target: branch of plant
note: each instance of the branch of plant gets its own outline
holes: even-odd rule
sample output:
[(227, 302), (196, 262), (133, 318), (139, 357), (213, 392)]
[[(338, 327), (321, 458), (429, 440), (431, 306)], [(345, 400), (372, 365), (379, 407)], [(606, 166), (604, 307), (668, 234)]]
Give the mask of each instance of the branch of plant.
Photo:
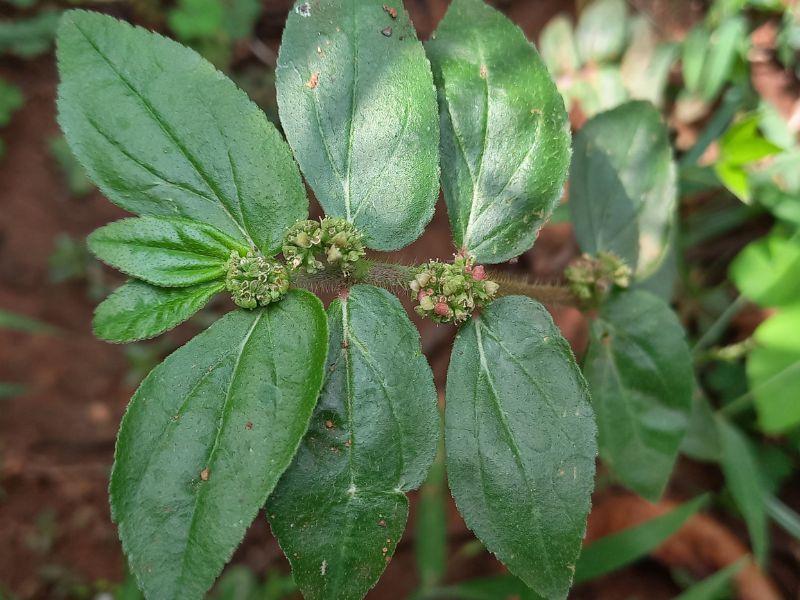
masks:
[[(311, 274), (299, 273), (293, 276), (293, 285), (315, 292), (337, 293), (356, 283), (369, 284), (395, 292), (403, 291), (408, 293), (409, 285), (420, 265), (410, 265), (369, 260), (361, 261), (352, 274), (345, 275), (336, 267), (328, 267), (321, 271)], [(498, 296), (521, 295), (526, 296), (545, 304), (556, 305), (579, 306), (579, 301), (568, 287), (559, 285), (535, 283), (504, 273), (493, 271), (487, 273), (489, 278), (499, 284)]]

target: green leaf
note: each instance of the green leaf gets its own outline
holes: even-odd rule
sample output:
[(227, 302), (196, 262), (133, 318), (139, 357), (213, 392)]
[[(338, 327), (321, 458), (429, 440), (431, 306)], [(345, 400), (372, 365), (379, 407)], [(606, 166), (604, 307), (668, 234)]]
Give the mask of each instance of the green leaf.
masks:
[(58, 57), (61, 80), (58, 103), (59, 121), (72, 150), (94, 182), (112, 202), (132, 212), (145, 215), (182, 216), (214, 226), (241, 243), (274, 255), (280, 248), (285, 228), (307, 215), (307, 200), (300, 176), (289, 149), (262, 112), (234, 84), (193, 51), (163, 37), (96, 13), (72, 10), (65, 15), (59, 31)]
[(346, 218), (364, 232), (368, 247), (385, 251), (398, 249), (417, 239), (431, 218), (438, 193), (438, 129), (435, 94), (429, 64), (409, 18), (399, 2), (395, 19), (383, 8), (384, 0), (330, 0), (325, 3), (297, 1), (284, 30), (276, 77), (279, 111), (284, 130), (310, 186), (328, 215)]
[(224, 30), (231, 39), (238, 40), (245, 39), (251, 35), (254, 27), (260, 16), (263, 6), (260, 0), (222, 0), (224, 11), (224, 15), (223, 26)]
[(620, 292), (601, 306), (598, 318), (592, 322), (589, 345), (584, 364), (584, 372), (590, 388), (599, 431), (600, 455), (606, 465), (632, 490), (652, 501), (659, 499), (671, 475), (681, 441), (686, 431), (691, 405), (694, 382), (691, 357), (682, 326), (673, 312), (663, 301), (645, 291)]
[(744, 435), (732, 424), (718, 415), (716, 419), (721, 446), (721, 465), (728, 488), (747, 525), (755, 557), (760, 565), (764, 565), (769, 547), (766, 514), (766, 495), (762, 485), (760, 469)]
[(465, 521), (489, 550), (538, 593), (548, 598), (566, 598), (583, 537), (593, 484), (596, 450), (595, 431), (588, 389), (569, 347), (543, 306), (526, 297), (508, 296), (494, 302), (462, 328), (456, 339), (447, 376), (446, 431), (447, 469), (452, 494)]
[(708, 30), (702, 25), (696, 25), (688, 34), (683, 43), (682, 52), (682, 73), (685, 87), (690, 93), (695, 94), (699, 93), (702, 83), (703, 68), (707, 51), (710, 43), (710, 38)]
[(800, 515), (791, 508), (774, 496), (769, 496), (766, 501), (766, 508), (770, 517), (788, 533), (793, 536), (796, 540), (800, 540)]
[(700, 95), (707, 101), (715, 99), (730, 76), (740, 47), (745, 44), (744, 40), (748, 40), (746, 20), (740, 14), (726, 19), (711, 33), (708, 46), (703, 65), (699, 88)]
[(790, 236), (775, 228), (770, 234), (747, 245), (732, 262), (729, 269), (729, 276), (742, 293), (756, 303), (765, 307), (781, 307), (796, 304), (800, 294), (800, 232)]
[(16, 86), (0, 78), (0, 127), (8, 124), (13, 114), (23, 106), (24, 102), (24, 97), (20, 89)]
[(719, 461), (721, 453), (719, 437), (714, 418), (714, 412), (707, 398), (699, 387), (695, 385), (686, 433), (681, 442), (680, 451), (687, 456), (698, 461), (715, 463)]
[(89, 249), (101, 260), (126, 274), (157, 286), (168, 287), (184, 287), (224, 278), (227, 263), (233, 250), (244, 256), (249, 249), (212, 226), (182, 218), (142, 217), (120, 220), (96, 230), (88, 238)]
[(744, 202), (749, 203), (752, 195), (749, 180), (749, 174), (753, 163), (780, 152), (781, 148), (770, 141), (760, 132), (759, 127), (762, 116), (758, 113), (754, 113), (734, 124), (728, 129), (719, 141), (719, 158), (715, 164), (715, 172), (726, 187)]
[(202, 598), (222, 568), (292, 458), (306, 430), (321, 386), (326, 349), (327, 326), (322, 303), (309, 293), (293, 289), (285, 299), (269, 307), (252, 311), (237, 310), (227, 315), (171, 355), (148, 375), (135, 394), (121, 424), (110, 488), (112, 510), (131, 568), (149, 599), (189, 600)]
[(272, 529), (292, 566), (294, 578), (307, 600), (360, 600), (379, 578), (404, 531), (408, 512), (407, 492), (420, 486), (435, 456), (438, 431), (437, 398), (431, 371), (421, 351), (419, 336), (396, 298), (385, 290), (357, 284), (351, 288), (347, 297), (333, 301), (328, 310), (330, 334), (325, 384), (308, 432), (293, 462), (268, 502), (267, 509)]
[(44, 322), (16, 313), (0, 309), (0, 329), (30, 333), (38, 333), (51, 334), (56, 332), (56, 328)]
[(575, 583), (586, 582), (621, 568), (640, 559), (659, 546), (677, 532), (695, 514), (703, 507), (708, 498), (704, 495), (686, 502), (668, 513), (602, 538), (585, 547), (576, 566)]
[(769, 161), (765, 161), (749, 172), (748, 184), (752, 191), (752, 195), (758, 203), (768, 209), (775, 216), (795, 226), (800, 226), (800, 203), (798, 199), (800, 195), (800, 149), (796, 149), (772, 157)]
[(585, 115), (590, 117), (602, 112), (616, 107), (629, 99), (620, 69), (617, 65), (608, 65), (589, 70), (568, 89), (566, 93), (572, 100), (578, 104)]
[(215, 585), (212, 593), (208, 595), (209, 600), (255, 600), (257, 591), (258, 583), (255, 574), (248, 566), (242, 565), (233, 565), (226, 569)]
[(7, 399), (15, 397), (21, 395), (26, 391), (26, 387), (22, 385), (18, 384), (8, 383), (4, 382), (0, 382), (0, 399)]
[(566, 15), (558, 15), (548, 22), (540, 34), (539, 47), (542, 59), (554, 77), (573, 73), (581, 67), (581, 62), (578, 54), (572, 22)]
[(224, 282), (214, 281), (183, 288), (164, 288), (156, 287), (141, 281), (133, 280), (118, 288), (96, 308), (93, 323), (93, 330), (97, 337), (110, 342), (125, 343), (151, 338), (172, 329), (189, 318), (198, 311), (217, 293), (225, 288)]
[(127, 570), (124, 581), (114, 590), (114, 600), (145, 600), (143, 595), (139, 589), (134, 575)]
[(765, 138), (775, 145), (784, 150), (790, 150), (794, 148), (796, 144), (795, 132), (790, 127), (787, 120), (773, 103), (763, 98), (759, 101), (758, 112), (759, 129), (763, 132)]
[(23, 58), (32, 58), (50, 51), (61, 14), (61, 12), (53, 9), (43, 9), (34, 16), (29, 18), (22, 18), (0, 21), (0, 54), (7, 53), (13, 54)]
[(63, 174), (71, 195), (75, 197), (84, 197), (96, 189), (91, 180), (70, 149), (68, 144), (63, 136), (57, 136), (50, 139), (49, 149), (52, 156), (58, 164)]
[(575, 138), (574, 157), (570, 174), (570, 207), (577, 240), (582, 250), (593, 254), (611, 250), (631, 265), (642, 278), (656, 270), (666, 255), (674, 219), (677, 196), (677, 176), (666, 126), (659, 112), (649, 102), (633, 101), (596, 116), (586, 123)]
[(464, 581), (455, 585), (438, 588), (413, 596), (411, 600), (493, 600), (504, 599), (512, 597), (521, 600), (539, 600), (541, 597), (527, 587), (519, 578), (508, 575), (495, 575)]
[(631, 43), (626, 51), (620, 68), (625, 87), (629, 92), (632, 98), (649, 101), (659, 108), (663, 105), (664, 95), (671, 69), (679, 54), (679, 48), (678, 44), (662, 43), (652, 26), (649, 17), (639, 15), (634, 18), (632, 25), (633, 35)]
[(504, 16), (479, 0), (454, 0), (431, 40), (426, 44), (439, 90), (441, 130), (442, 182), (455, 244), (468, 250), (479, 262), (499, 263), (517, 256), (531, 247), (542, 225), (552, 212), (561, 195), (569, 162), (570, 132), (563, 101), (541, 58), (520, 29)]
[(760, 428), (767, 433), (775, 434), (784, 433), (800, 425), (800, 339), (797, 334), (800, 330), (800, 304), (782, 310), (759, 325), (754, 334), (757, 345), (750, 353), (747, 359), (747, 375), (750, 387), (750, 393), (753, 395)]
[(627, 39), (628, 15), (625, 0), (595, 0), (584, 9), (580, 16), (576, 30), (577, 44), (583, 63), (603, 63), (612, 61), (620, 55), (625, 47)]
[(223, 19), (223, 7), (220, 0), (179, 0), (177, 6), (168, 13), (168, 22), (170, 27), (179, 39), (184, 40), (200, 39), (206, 37), (212, 37), (221, 30)]
[(731, 581), (745, 565), (747, 560), (746, 558), (742, 558), (722, 569), (693, 586), (675, 598), (675, 600), (717, 600), (721, 594), (725, 594), (729, 589)]
[(427, 478), (420, 490), (416, 513), (414, 549), (421, 590), (431, 589), (445, 578), (447, 563), (447, 499), (446, 476), (444, 461), (444, 438), (440, 437), (439, 449), (435, 461), (430, 470)]

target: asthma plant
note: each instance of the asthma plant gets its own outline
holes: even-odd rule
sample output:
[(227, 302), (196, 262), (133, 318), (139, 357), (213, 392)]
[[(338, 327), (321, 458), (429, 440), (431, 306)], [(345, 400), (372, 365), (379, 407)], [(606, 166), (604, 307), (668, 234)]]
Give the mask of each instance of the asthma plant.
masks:
[[(624, 483), (653, 499), (661, 494), (674, 461), (691, 394), (682, 330), (666, 305), (639, 285), (664, 262), (674, 207), (674, 169), (663, 123), (652, 106), (638, 102), (590, 121), (575, 141), (570, 204), (584, 258), (570, 270), (571, 290), (496, 279), (484, 265), (504, 262), (529, 249), (560, 198), (570, 163), (570, 130), (562, 99), (535, 49), (514, 24), (479, 0), (455, 0), (430, 42), (422, 46), (404, 9), (375, 0), (317, 0), (297, 3), (287, 21), (277, 68), (277, 89), (284, 139), (241, 90), (193, 51), (158, 35), (94, 12), (68, 11), (58, 32), (59, 120), (72, 150), (108, 199), (135, 215), (94, 231), (88, 245), (99, 258), (132, 278), (98, 306), (93, 326), (100, 339), (123, 343), (159, 335), (187, 319), (217, 294), (228, 293), (237, 307), (168, 357), (147, 376), (133, 397), (121, 425), (110, 486), (112, 513), (131, 567), (148, 599), (201, 598), (213, 583), (262, 506), (306, 599), (362, 599), (392, 557), (407, 522), (408, 492), (422, 484), (435, 456), (439, 429), (436, 390), (415, 329), (392, 291), (412, 295), (419, 315), (460, 326), (448, 373), (445, 420), (446, 462), (450, 488), (461, 514), (485, 546), (538, 595), (564, 599), (570, 587), (590, 505), (597, 451), (591, 387), (602, 456)], [(453, 262), (399, 265), (368, 258), (365, 251), (395, 251), (417, 240), (431, 218), (442, 181), (456, 252)], [(585, 376), (541, 301), (572, 301), (595, 314)], [(302, 175), (327, 215), (311, 221)], [(327, 310), (313, 292), (339, 291)]]

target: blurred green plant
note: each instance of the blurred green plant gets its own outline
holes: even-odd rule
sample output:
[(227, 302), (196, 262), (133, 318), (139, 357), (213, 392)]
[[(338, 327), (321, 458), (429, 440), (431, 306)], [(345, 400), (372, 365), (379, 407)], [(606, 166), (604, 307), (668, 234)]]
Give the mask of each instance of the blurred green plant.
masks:
[(555, 78), (569, 110), (570, 106), (577, 104), (585, 116), (590, 117), (601, 111), (610, 109), (630, 99), (648, 100), (657, 106), (663, 105), (665, 91), (670, 70), (678, 57), (679, 45), (661, 40), (651, 21), (645, 16), (631, 14), (625, 0), (598, 0), (588, 5), (581, 14), (576, 26), (566, 14), (558, 16), (549, 22), (540, 35), (539, 47), (544, 61)]
[[(250, 569), (241, 565), (236, 565), (228, 568), (223, 574), (212, 591), (207, 596), (208, 600), (284, 600), (297, 597), (297, 588), (290, 575), (274, 569), (267, 571), (264, 581), (259, 581)], [(129, 573), (123, 582), (114, 592), (114, 600), (144, 600), (144, 595), (139, 591), (134, 575)]]
[(177, 39), (191, 46), (214, 64), (222, 68), (228, 67), (232, 58), (234, 44), (249, 37), (262, 9), (261, 0), (178, 0), (177, 5), (167, 13), (167, 21)]
[(108, 278), (101, 263), (90, 253), (84, 240), (76, 238), (66, 233), (59, 233), (54, 240), (54, 248), (48, 259), (48, 272), (50, 281), (54, 283), (61, 283), (73, 281), (84, 281), (87, 286), (87, 295), (91, 300), (96, 300), (106, 295), (112, 287), (112, 283)]
[(44, 54), (52, 49), (56, 31), (62, 11), (46, 8), (31, 17), (19, 17), (9, 20), (0, 20), (0, 54), (7, 53), (15, 55), (21, 58), (32, 58)]
[(69, 191), (72, 196), (77, 197), (82, 197), (87, 195), (96, 189), (94, 185), (70, 149), (63, 136), (56, 136), (50, 140), (50, 153), (58, 165), (63, 175)]
[[(24, 102), (24, 97), (20, 89), (12, 84), (0, 79), (0, 128), (6, 126), (10, 121), (13, 114), (23, 106)], [(5, 148), (2, 139), (0, 139), (0, 159), (5, 154)]]
[[(59, 331), (51, 325), (20, 314), (0, 309), (0, 330), (5, 330), (26, 333), (52, 335)], [(13, 383), (0, 382), (0, 399), (9, 399), (23, 394), (27, 389), (26, 385)]]

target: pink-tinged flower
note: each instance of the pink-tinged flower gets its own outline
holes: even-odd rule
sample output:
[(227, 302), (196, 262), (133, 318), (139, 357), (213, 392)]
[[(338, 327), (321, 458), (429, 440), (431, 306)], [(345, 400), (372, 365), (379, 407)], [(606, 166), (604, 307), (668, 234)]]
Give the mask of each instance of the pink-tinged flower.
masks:
[(471, 273), (472, 277), (476, 281), (481, 281), (487, 278), (486, 272), (484, 266), (478, 265), (473, 268)]
[(443, 302), (435, 303), (434, 311), (438, 316), (445, 317), (449, 316), (451, 312), (450, 308), (447, 304)]
[(421, 302), (423, 299), (431, 295), (432, 292), (429, 290), (420, 290), (417, 295), (417, 300)]

